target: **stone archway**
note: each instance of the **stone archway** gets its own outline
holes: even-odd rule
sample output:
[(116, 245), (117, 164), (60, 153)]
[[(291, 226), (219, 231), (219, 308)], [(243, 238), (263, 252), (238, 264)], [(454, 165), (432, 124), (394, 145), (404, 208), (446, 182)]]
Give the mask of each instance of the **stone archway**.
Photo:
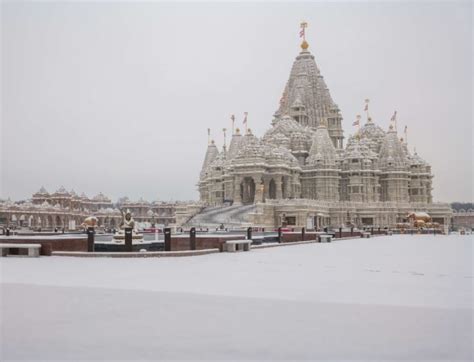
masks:
[(256, 186), (254, 181), (252, 177), (245, 177), (242, 182), (241, 185), (241, 195), (242, 203), (245, 204), (253, 204), (255, 200), (255, 194)]
[(60, 228), (64, 225), (62, 225), (62, 220), (60, 216), (58, 215), (56, 215), (55, 220), (55, 227)]
[(28, 223), (27, 223), (29, 228), (33, 228), (36, 227), (36, 220), (34, 216), (34, 215), (29, 214), (31, 215), (28, 216)]

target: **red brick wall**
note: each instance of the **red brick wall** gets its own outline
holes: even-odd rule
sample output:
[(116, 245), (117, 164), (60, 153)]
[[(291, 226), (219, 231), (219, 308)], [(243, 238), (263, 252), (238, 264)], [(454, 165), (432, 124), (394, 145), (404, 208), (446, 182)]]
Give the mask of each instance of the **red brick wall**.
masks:
[[(219, 248), (220, 251), (223, 251), (223, 244), (228, 240), (238, 240), (244, 238), (241, 236), (224, 236), (214, 237), (210, 236), (208, 237), (196, 237), (196, 250)], [(189, 236), (175, 236), (171, 238), (171, 251), (177, 251), (190, 250), (190, 243)]]
[(287, 233), (282, 233), (282, 239), (281, 241), (285, 243), (288, 242), (306, 241), (315, 240), (317, 235), (313, 232), (305, 232), (305, 236), (303, 241), (302, 232), (285, 232)]
[(4, 243), (27, 244), (41, 244), (40, 255), (45, 255), (50, 256), (53, 251), (87, 251), (87, 237), (75, 238), (69, 238), (59, 239), (57, 238), (48, 240), (43, 238), (40, 239), (28, 238), (23, 239), (16, 237), (13, 239), (5, 238), (0, 241)]

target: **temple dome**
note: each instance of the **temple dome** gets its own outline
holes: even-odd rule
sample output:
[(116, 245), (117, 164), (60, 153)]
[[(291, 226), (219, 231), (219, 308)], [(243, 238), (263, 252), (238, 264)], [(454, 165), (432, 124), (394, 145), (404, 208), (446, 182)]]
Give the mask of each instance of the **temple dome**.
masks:
[(266, 132), (263, 138), (264, 140), (269, 137), (278, 133), (285, 135), (286, 137), (290, 138), (292, 133), (296, 131), (306, 131), (306, 128), (302, 126), (291, 117), (289, 116), (284, 116), (278, 120), (274, 126)]
[(291, 141), (288, 137), (281, 133), (275, 133), (265, 138), (265, 143), (270, 145), (284, 147), (288, 149), (291, 147)]
[(264, 150), (265, 155), (265, 159), (269, 167), (279, 165), (291, 168), (299, 168), (298, 160), (294, 157), (290, 151), (284, 147), (272, 146), (267, 145)]
[(392, 169), (396, 169), (401, 170), (405, 169), (408, 165), (408, 160), (403, 149), (403, 145), (398, 138), (396, 132), (391, 125), (390, 128), (385, 137), (382, 143), (379, 156), (379, 162), (381, 169), (387, 170)]
[(360, 138), (365, 139), (369, 142), (369, 147), (376, 153), (380, 152), (380, 148), (383, 141), (385, 137), (386, 133), (382, 128), (374, 123), (370, 117), (368, 121), (360, 130)]
[(41, 186), (40, 190), (37, 191), (33, 196), (39, 197), (42, 196), (49, 196), (49, 195), (48, 191), (43, 187), (45, 186)]
[(54, 195), (58, 195), (69, 196), (69, 192), (62, 186), (60, 186), (60, 187), (54, 194)]
[(290, 146), (292, 151), (294, 152), (303, 151), (309, 151), (311, 144), (311, 137), (309, 134), (301, 132), (302, 131), (296, 131), (292, 133)]
[(234, 164), (239, 164), (256, 162), (264, 160), (264, 144), (253, 135), (249, 133), (245, 137), (244, 135), (244, 140), (241, 148), (237, 155), (234, 159)]

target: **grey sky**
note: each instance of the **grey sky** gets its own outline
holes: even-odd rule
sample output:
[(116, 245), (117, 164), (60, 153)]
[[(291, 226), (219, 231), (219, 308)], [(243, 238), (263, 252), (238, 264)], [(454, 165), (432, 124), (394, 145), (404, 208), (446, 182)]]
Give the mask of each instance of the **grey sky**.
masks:
[(345, 136), (355, 132), (351, 125), (355, 115), (362, 112), (364, 98), (371, 98), (370, 110), (376, 122), (386, 129), (393, 111), (398, 110), (400, 133), (407, 124), (410, 151), (415, 145), (420, 156), (432, 164), (434, 175), (434, 199), (440, 201), (473, 200), (472, 51), (472, 7), (471, 3), (304, 3), (232, 3), (27, 3), (3, 2), (1, 22), (2, 39), (2, 105), (0, 197), (27, 198), (42, 185), (53, 192), (61, 185), (92, 196), (101, 191), (115, 199), (125, 194), (134, 199), (197, 199), (196, 183), (207, 144), (207, 127), (211, 128), (218, 144), (222, 145), (222, 127), (230, 128), (230, 114), (235, 113), (240, 124), (244, 111), (249, 111), (249, 125), (259, 137), (270, 125), (293, 61), (299, 50), (299, 22), (308, 21), (307, 40), (335, 101), (343, 111)]

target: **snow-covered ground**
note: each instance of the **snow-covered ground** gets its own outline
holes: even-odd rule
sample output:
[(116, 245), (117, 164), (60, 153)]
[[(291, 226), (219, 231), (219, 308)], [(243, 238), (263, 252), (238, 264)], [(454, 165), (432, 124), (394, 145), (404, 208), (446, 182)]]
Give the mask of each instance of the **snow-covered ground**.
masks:
[(255, 250), (248, 253), (224, 253), (186, 258), (115, 259), (54, 257), (1, 259), (1, 312), (0, 359), (72, 359), (154, 359), (276, 359), (426, 360), (473, 360), (473, 236), (432, 236), (418, 235), (346, 240), (325, 244), (314, 244)]

